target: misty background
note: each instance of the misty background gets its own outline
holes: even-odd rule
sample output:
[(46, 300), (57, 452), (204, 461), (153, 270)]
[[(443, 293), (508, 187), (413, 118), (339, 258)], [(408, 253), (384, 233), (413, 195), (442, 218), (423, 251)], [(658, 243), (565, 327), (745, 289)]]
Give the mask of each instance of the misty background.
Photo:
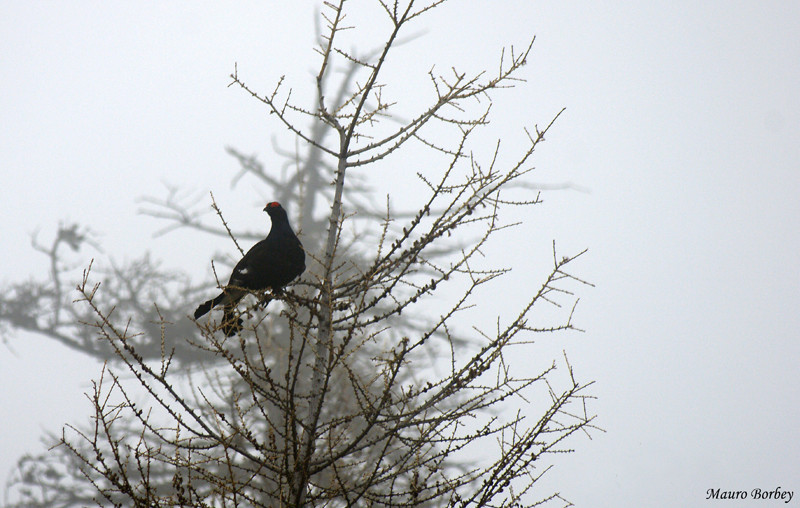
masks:
[[(800, 493), (800, 372), (800, 67), (799, 4), (788, 2), (673, 2), (668, 4), (504, 1), (448, 2), (418, 23), (416, 36), (404, 42), (398, 56), (415, 65), (396, 66), (385, 82), (418, 81), (431, 68), (494, 69), (503, 46), (521, 49), (536, 35), (524, 82), (495, 96), (490, 135), (513, 141), (524, 127), (545, 126), (562, 107), (567, 107), (534, 157), (534, 180), (547, 190), (534, 216), (524, 218), (535, 230), (534, 238), (507, 235), (508, 244), (495, 252), (520, 270), (543, 271), (553, 239), (564, 254), (590, 249), (575, 267), (597, 287), (582, 289), (574, 322), (587, 332), (537, 337), (536, 354), (557, 358), (564, 350), (581, 381), (594, 380), (596, 423), (607, 432), (572, 438), (575, 453), (558, 457), (546, 483), (578, 506), (705, 506), (707, 489), (784, 489)], [(164, 224), (139, 213), (142, 196), (163, 196), (165, 185), (177, 186), (206, 204), (211, 189), (230, 222), (265, 233), (269, 224), (260, 208), (272, 198), (247, 185), (230, 188), (239, 163), (224, 150), (229, 146), (281, 168), (285, 161), (275, 154), (282, 129), (258, 102), (228, 83), (235, 64), (249, 86), (267, 94), (282, 75), (302, 95), (318, 64), (314, 46), (317, 3), (305, 1), (290, 4), (247, 2), (210, 7), (197, 4), (4, 3), (1, 27), (0, 145), (3, 283), (46, 278), (48, 259), (31, 248), (31, 234), (48, 243), (63, 220), (91, 227), (103, 252), (84, 248), (76, 258), (133, 259), (144, 251), (200, 281), (209, 280), (209, 259), (222, 243), (186, 230), (153, 237)], [(0, 485), (22, 454), (43, 452), (42, 436), (91, 415), (85, 396), (102, 365), (47, 338), (3, 331), (0, 353)], [(510, 276), (507, 291), (524, 294)], [(500, 312), (487, 303), (487, 320)], [(392, 201), (403, 200), (400, 186)]]

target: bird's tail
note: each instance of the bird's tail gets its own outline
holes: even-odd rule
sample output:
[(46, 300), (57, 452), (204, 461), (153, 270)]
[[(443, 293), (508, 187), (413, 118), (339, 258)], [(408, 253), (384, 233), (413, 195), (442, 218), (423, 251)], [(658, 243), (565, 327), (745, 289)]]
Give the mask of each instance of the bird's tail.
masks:
[(200, 305), (196, 310), (194, 314), (195, 319), (199, 319), (199, 318), (207, 313), (214, 307), (224, 300), (227, 295), (223, 292), (212, 300), (209, 300)]

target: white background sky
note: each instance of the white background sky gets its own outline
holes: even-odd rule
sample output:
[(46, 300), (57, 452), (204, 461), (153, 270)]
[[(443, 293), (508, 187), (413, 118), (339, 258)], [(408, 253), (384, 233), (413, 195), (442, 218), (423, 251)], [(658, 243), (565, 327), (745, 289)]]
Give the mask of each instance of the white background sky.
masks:
[[(398, 57), (415, 64), (396, 68), (387, 80), (454, 64), (466, 70), (494, 69), (502, 45), (522, 47), (533, 34), (538, 38), (521, 86), (496, 96), (492, 135), (514, 140), (522, 127), (546, 123), (562, 106), (567, 108), (536, 157), (536, 182), (572, 182), (588, 190), (548, 192), (525, 238), (510, 237), (504, 252), (517, 251), (512, 260), (523, 272), (543, 269), (526, 265), (527, 250), (547, 248), (555, 238), (564, 254), (590, 248), (578, 271), (597, 286), (583, 291), (576, 319), (587, 332), (546, 339), (546, 352), (566, 350), (581, 380), (595, 380), (597, 422), (608, 432), (572, 440), (576, 453), (559, 458), (548, 482), (579, 506), (706, 506), (707, 488), (800, 490), (800, 339), (800, 35), (800, 4), (793, 2), (598, 2), (452, 1), (416, 26), (418, 38), (404, 45)], [(300, 88), (318, 64), (313, 50), (313, 3), (250, 2), (207, 8), (193, 2), (127, 5), (93, 2), (5, 2), (0, 20), (0, 145), (3, 283), (44, 276), (46, 259), (29, 248), (32, 231), (49, 240), (60, 220), (80, 221), (98, 232), (106, 253), (119, 260), (134, 258), (146, 249), (167, 263), (206, 278), (209, 255), (219, 246), (192, 244), (198, 237), (183, 233), (152, 239), (158, 223), (137, 213), (136, 197), (161, 194), (161, 181), (203, 193), (213, 189), (234, 219), (263, 226), (264, 217), (251, 211), (270, 198), (247, 186), (228, 190), (237, 163), (223, 151), (226, 145), (273, 161), (272, 134), (280, 129), (252, 99), (227, 84), (235, 61), (252, 86), (268, 92), (281, 74)], [(42, 452), (41, 435), (87, 415), (84, 393), (99, 367), (48, 339), (16, 334), (0, 350), (0, 473), (4, 477), (20, 454)], [(383, 27), (377, 22), (364, 37), (374, 45)], [(350, 9), (361, 10), (364, 0), (351, 2)]]

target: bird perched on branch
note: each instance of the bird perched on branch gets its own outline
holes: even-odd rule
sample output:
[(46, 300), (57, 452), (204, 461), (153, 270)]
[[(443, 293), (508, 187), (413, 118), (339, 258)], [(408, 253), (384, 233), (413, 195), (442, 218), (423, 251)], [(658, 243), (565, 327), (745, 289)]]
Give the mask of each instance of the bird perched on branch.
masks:
[(227, 336), (232, 336), (242, 330), (242, 320), (235, 313), (236, 304), (250, 292), (267, 290), (278, 291), (305, 271), (305, 253), (301, 243), (290, 226), (286, 211), (278, 202), (271, 202), (263, 209), (269, 214), (272, 223), (270, 232), (266, 238), (253, 246), (235, 266), (230, 277), (228, 284), (218, 296), (200, 305), (194, 314), (196, 320), (218, 305), (224, 305), (224, 314), (221, 328)]

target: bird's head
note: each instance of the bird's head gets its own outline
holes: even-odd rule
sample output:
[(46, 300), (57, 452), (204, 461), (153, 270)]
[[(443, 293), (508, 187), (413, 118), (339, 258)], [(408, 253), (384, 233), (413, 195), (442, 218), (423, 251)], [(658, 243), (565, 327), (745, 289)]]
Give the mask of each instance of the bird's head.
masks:
[(274, 224), (277, 221), (279, 223), (286, 222), (288, 225), (288, 219), (287, 214), (284, 208), (277, 202), (271, 202), (266, 205), (264, 209), (269, 215)]
[(271, 202), (267, 204), (263, 210), (264, 211), (268, 213), (270, 213), (283, 208), (282, 207), (279, 202)]

